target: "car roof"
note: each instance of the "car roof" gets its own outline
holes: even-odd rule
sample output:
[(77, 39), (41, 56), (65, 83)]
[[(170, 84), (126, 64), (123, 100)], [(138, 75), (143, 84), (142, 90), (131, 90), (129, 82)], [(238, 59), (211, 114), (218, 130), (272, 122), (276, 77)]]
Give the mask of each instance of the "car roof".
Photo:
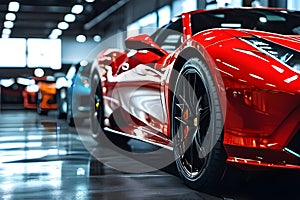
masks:
[(177, 16), (182, 16), (187, 14), (191, 14), (191, 15), (199, 13), (208, 13), (218, 11), (236, 10), (265, 10), (274, 11), (272, 10), (277, 11), (288, 11), (287, 9), (283, 8), (266, 7), (241, 7), (237, 8), (222, 8), (207, 10), (196, 10), (188, 12), (183, 13)]

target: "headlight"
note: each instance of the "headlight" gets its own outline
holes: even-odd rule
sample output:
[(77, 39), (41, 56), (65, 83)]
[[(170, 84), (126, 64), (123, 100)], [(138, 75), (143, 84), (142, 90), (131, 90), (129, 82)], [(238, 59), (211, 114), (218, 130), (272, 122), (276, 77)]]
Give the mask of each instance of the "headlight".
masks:
[(250, 37), (252, 38), (242, 38), (242, 40), (246, 42), (251, 44), (251, 45), (256, 47), (259, 51), (268, 55), (272, 57), (289, 66), (298, 71), (300, 71), (300, 52), (294, 50), (284, 46), (274, 43), (264, 39), (255, 37)]

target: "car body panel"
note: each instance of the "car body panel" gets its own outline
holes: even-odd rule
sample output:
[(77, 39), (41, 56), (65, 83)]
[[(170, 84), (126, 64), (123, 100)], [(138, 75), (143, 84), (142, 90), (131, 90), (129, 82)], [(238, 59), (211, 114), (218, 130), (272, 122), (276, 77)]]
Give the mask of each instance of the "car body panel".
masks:
[[(173, 52), (162, 51), (161, 47), (153, 46), (156, 52), (146, 49), (142, 50), (125, 52), (120, 50), (107, 50), (100, 53), (97, 58), (98, 66), (101, 72), (102, 87), (104, 103), (104, 125), (107, 129), (150, 142), (172, 149), (172, 139), (170, 135), (170, 104), (171, 96), (170, 89), (174, 83), (172, 77), (176, 76), (175, 69), (180, 70), (181, 58), (189, 59), (195, 56), (202, 56), (208, 66), (218, 93), (224, 120), (224, 135), (223, 142), (227, 155), (227, 161), (233, 164), (252, 165), (264, 167), (294, 168), (299, 169), (299, 161), (300, 155), (288, 148), (300, 130), (299, 124), (300, 104), (300, 71), (253, 45), (248, 39), (255, 38), (272, 43), (296, 52), (300, 53), (299, 36), (287, 36), (255, 30), (220, 28), (216, 28), (202, 31), (192, 36), (191, 21), (191, 15), (197, 13), (204, 13), (205, 10), (182, 14), (183, 34), (183, 43)], [(148, 39), (144, 34), (140, 39), (144, 43)], [(134, 41), (140, 38), (135, 37), (128, 40)], [(113, 120), (120, 120), (116, 123), (109, 123)], [(281, 9), (273, 9), (280, 11), (285, 11)]]

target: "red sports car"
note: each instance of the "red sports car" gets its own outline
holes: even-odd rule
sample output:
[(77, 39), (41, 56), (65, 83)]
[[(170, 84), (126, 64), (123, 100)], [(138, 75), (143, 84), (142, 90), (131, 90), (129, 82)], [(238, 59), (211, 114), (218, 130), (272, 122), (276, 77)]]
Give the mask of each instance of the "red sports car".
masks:
[(173, 151), (179, 173), (186, 184), (196, 189), (207, 190), (214, 188), (221, 179), (228, 164), (249, 169), (253, 167), (286, 168), (300, 169), (300, 35), (300, 13), (283, 9), (249, 8), (239, 8), (237, 9), (223, 9), (185, 13), (179, 16), (150, 36), (144, 34), (126, 39), (125, 43), (128, 50), (107, 49), (100, 53), (91, 71), (92, 94), (94, 94), (92, 112), (93, 135), (98, 141), (102, 129), (108, 134), (121, 134), (148, 142)]

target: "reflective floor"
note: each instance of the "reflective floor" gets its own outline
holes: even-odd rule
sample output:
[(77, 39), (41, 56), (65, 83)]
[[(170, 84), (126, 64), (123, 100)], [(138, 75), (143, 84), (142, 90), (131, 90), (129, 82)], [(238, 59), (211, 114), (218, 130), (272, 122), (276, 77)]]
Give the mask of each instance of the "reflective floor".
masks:
[[(239, 187), (215, 196), (198, 192), (186, 187), (174, 173), (173, 168), (144, 173), (135, 174), (118, 171), (104, 165), (98, 165), (94, 168), (94, 162), (89, 152), (82, 141), (90, 139), (78, 135), (76, 129), (69, 127), (64, 120), (56, 120), (56, 112), (49, 112), (47, 116), (39, 116), (33, 111), (22, 110), (18, 111), (1, 111), (0, 131), (0, 197), (5, 200), (16, 199), (68, 199), (73, 200), (80, 199), (184, 199), (188, 200), (199, 199), (294, 199), (298, 197), (297, 191), (300, 185), (300, 178), (299, 173), (294, 173), (278, 171), (269, 173), (252, 173), (252, 176)], [(106, 156), (106, 162), (111, 163), (115, 161), (115, 157)]]
[(135, 174), (123, 173), (104, 166), (101, 171), (101, 175), (90, 175), (90, 171), (89, 166), (91, 158), (90, 153), (86, 150), (74, 128), (68, 127), (64, 120), (57, 120), (55, 114), (50, 112), (47, 116), (39, 116), (33, 111), (27, 111), (2, 111), (0, 114), (1, 118), (0, 125), (0, 195), (4, 200), (17, 199), (68, 199), (72, 200), (77, 199), (172, 199), (209, 199), (211, 196), (199, 193), (188, 188), (177, 177), (165, 172), (159, 171), (141, 174)]

